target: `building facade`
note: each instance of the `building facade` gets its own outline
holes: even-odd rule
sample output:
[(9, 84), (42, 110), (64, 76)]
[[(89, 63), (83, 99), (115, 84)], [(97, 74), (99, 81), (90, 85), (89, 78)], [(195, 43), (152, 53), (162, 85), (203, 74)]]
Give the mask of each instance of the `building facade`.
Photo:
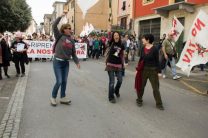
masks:
[(172, 25), (172, 20), (175, 15), (184, 26), (184, 31), (179, 39), (178, 44), (178, 50), (181, 51), (182, 49), (182, 42), (186, 40), (188, 36), (189, 30), (193, 22), (193, 21), (197, 15), (199, 10), (202, 10), (208, 13), (208, 1), (206, 0), (153, 0), (136, 0), (135, 3), (134, 20), (135, 18), (134, 27), (135, 31), (138, 36), (144, 34), (148, 33), (152, 33), (155, 37), (157, 42), (158, 42), (160, 38), (164, 33), (166, 34), (171, 31), (170, 30)]
[[(53, 6), (53, 10), (54, 8), (51, 18), (51, 23), (49, 28), (52, 28), (52, 25), (56, 18), (62, 15), (64, 11), (64, 9), (66, 2), (55, 1), (52, 6)], [(52, 33), (54, 32), (50, 31), (52, 35)]]
[(126, 30), (131, 30), (133, 27), (133, 18), (134, 4), (134, 0), (119, 0), (118, 3), (118, 23), (120, 26), (122, 28)]
[(36, 26), (38, 26), (35, 20), (33, 19), (32, 18), (30, 25), (26, 31), (26, 34), (31, 35), (35, 32), (37, 32), (38, 27)]
[(47, 35), (51, 35), (52, 34), (51, 32), (52, 30), (51, 25), (52, 21), (51, 23), (52, 19), (52, 14), (45, 14), (44, 17), (44, 26), (45, 34)]
[(65, 6), (66, 2), (55, 1), (53, 5), (54, 10), (53, 13), (53, 19), (55, 19), (63, 14), (64, 8), (64, 4)]
[(68, 12), (67, 17), (69, 21), (70, 25), (71, 24), (75, 34), (78, 35), (82, 32), (83, 28), (86, 24), (86, 23), (91, 24), (93, 25), (95, 29), (100, 30), (107, 30), (109, 26), (109, 1), (107, 0), (98, 0), (98, 2), (93, 5), (90, 6), (84, 17), (82, 7), (80, 7), (77, 1), (78, 0), (68, 0), (67, 2)]
[(111, 23), (108, 25), (110, 25), (109, 29), (113, 27), (114, 26), (120, 26), (118, 23), (118, 10), (119, 0), (110, 0), (109, 3), (110, 1), (109, 6), (109, 19), (107, 20)]
[(70, 24), (73, 31), (75, 30), (75, 0), (68, 0), (65, 5), (67, 8), (66, 8), (68, 12), (67, 13), (67, 17), (69, 25)]

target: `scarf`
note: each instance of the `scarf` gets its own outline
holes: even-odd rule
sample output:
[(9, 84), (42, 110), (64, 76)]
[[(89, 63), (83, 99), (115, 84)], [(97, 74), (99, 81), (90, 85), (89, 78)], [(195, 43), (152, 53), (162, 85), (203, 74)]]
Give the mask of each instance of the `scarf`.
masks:
[(144, 60), (140, 60), (138, 63), (137, 68), (136, 66), (137, 73), (135, 79), (135, 87), (137, 94), (140, 94), (142, 85), (142, 72), (144, 68)]
[(2, 48), (0, 44), (0, 64), (4, 63), (3, 62), (2, 52)]

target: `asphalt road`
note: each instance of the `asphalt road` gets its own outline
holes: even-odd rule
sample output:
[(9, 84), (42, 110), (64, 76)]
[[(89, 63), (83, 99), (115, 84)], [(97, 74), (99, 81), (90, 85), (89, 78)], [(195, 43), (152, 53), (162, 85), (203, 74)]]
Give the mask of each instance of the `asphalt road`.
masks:
[(39, 62), (31, 64), (24, 103), (23, 111), (19, 134), (18, 138), (138, 138), (142, 137), (149, 138), (201, 138), (207, 138), (208, 122), (208, 98), (191, 92), (177, 85), (178, 83), (167, 80), (161, 80), (161, 94), (165, 109), (163, 112), (155, 108), (155, 102), (153, 96), (152, 89), (149, 82), (145, 90), (144, 99), (144, 106), (140, 108), (136, 104), (136, 95), (134, 89), (134, 71), (127, 70), (121, 89), (121, 98), (117, 100), (117, 104), (112, 104), (108, 102), (107, 94), (108, 92), (108, 78), (107, 74), (104, 70), (104, 64), (99, 61), (93, 60), (81, 62), (81, 68), (79, 71), (73, 63), (70, 64), (70, 71), (68, 80), (67, 93), (72, 99), (72, 105), (59, 105), (55, 107), (50, 106), (49, 100), (52, 88), (55, 82), (55, 79), (52, 68), (52, 62), (43, 63)]

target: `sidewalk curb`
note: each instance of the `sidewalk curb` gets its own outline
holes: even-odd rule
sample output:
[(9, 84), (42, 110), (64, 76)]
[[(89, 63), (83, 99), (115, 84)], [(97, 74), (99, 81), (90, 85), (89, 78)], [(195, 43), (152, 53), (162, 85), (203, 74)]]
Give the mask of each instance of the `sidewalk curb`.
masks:
[(21, 115), (23, 106), (23, 103), (25, 95), (25, 91), (27, 83), (28, 76), (30, 67), (30, 64), (26, 66), (26, 76), (24, 77), (20, 77), (18, 80), (11, 98), (8, 105), (7, 109), (2, 120), (0, 124), (0, 138), (17, 138), (18, 136), (19, 127), (21, 119)]

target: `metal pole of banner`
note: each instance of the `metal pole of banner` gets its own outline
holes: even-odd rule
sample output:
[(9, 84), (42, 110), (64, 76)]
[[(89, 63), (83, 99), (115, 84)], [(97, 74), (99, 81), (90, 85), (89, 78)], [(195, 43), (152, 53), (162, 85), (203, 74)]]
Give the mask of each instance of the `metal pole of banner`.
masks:
[(75, 26), (76, 22), (76, 0), (74, 0), (74, 36), (76, 33), (75, 28), (76, 30), (76, 24)]

